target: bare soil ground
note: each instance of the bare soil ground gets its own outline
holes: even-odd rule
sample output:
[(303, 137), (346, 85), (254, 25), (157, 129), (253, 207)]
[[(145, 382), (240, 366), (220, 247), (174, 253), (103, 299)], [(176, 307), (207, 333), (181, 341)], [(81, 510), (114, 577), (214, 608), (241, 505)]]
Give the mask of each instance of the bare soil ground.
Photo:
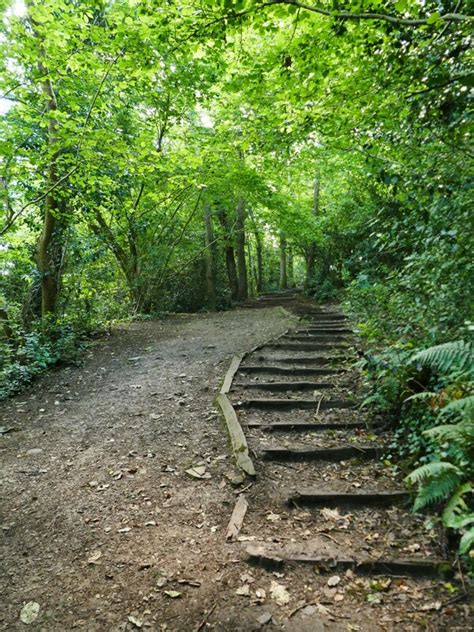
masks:
[[(243, 548), (264, 534), (268, 541), (279, 542), (291, 537), (346, 541), (346, 532), (353, 528), (377, 531), (378, 512), (325, 514), (317, 521), (313, 512), (284, 510), (275, 499), (287, 473), (305, 464), (267, 465), (247, 492), (249, 509), (239, 542), (226, 543), (226, 529), (240, 487), (248, 487), (250, 481), (239, 481), (232, 464), (226, 433), (213, 402), (232, 355), (240, 353), (294, 325), (295, 317), (277, 307), (258, 310), (239, 309), (224, 313), (173, 317), (165, 321), (142, 322), (118, 328), (108, 339), (97, 342), (86, 354), (84, 365), (51, 371), (25, 392), (0, 405), (1, 426), (11, 430), (0, 439), (2, 466), (2, 535), (3, 539), (1, 629), (63, 632), (71, 630), (129, 632), (139, 629), (172, 632), (279, 630), (300, 631), (339, 630), (470, 630), (468, 605), (449, 603), (457, 582), (357, 577), (349, 571), (330, 581), (332, 575), (318, 575), (311, 566), (269, 571), (247, 565)], [(437, 547), (416, 521), (404, 529), (401, 510), (393, 509), (393, 546), (405, 546), (408, 541), (429, 553)], [(39, 615), (30, 625), (20, 622), (20, 612), (28, 601), (39, 603)], [(185, 471), (194, 466), (205, 466), (204, 478), (198, 480)], [(330, 463), (319, 467), (322, 479), (337, 477)], [(374, 539), (359, 545), (377, 550), (387, 544)], [(361, 480), (371, 475), (365, 464), (354, 468)], [(277, 584), (286, 588), (289, 598), (278, 599)]]

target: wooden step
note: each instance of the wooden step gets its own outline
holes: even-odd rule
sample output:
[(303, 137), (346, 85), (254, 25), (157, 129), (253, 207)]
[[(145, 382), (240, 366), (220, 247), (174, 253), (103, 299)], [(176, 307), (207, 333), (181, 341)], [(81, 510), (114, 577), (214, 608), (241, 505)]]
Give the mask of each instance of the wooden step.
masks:
[(289, 340), (294, 341), (301, 341), (310, 343), (315, 342), (343, 342), (348, 340), (347, 336), (342, 335), (324, 334), (309, 334), (306, 333), (302, 334), (287, 334), (279, 339), (285, 341)]
[(354, 401), (337, 399), (322, 401), (311, 399), (279, 399), (275, 398), (267, 399), (248, 399), (234, 404), (234, 408), (252, 408), (272, 410), (312, 409), (322, 411), (332, 409), (344, 409), (355, 408), (356, 404)]
[[(350, 358), (340, 355), (335, 356), (309, 356), (287, 357), (265, 358), (260, 356), (258, 359), (261, 361), (283, 363), (281, 364), (316, 365), (325, 366), (331, 364), (347, 362)], [(345, 370), (341, 368), (341, 372)]]
[(297, 431), (314, 431), (337, 430), (344, 430), (366, 428), (367, 424), (363, 421), (347, 422), (324, 422), (303, 421), (273, 422), (254, 422), (250, 421), (246, 423), (248, 428), (254, 428), (269, 432), (276, 431), (296, 430)]
[(299, 334), (306, 334), (311, 336), (315, 335), (326, 334), (352, 334), (354, 333), (352, 329), (346, 327), (332, 326), (314, 326), (312, 327), (298, 328), (294, 330), (294, 333)]
[(308, 375), (337, 375), (346, 372), (346, 369), (338, 368), (326, 368), (304, 367), (283, 367), (271, 365), (248, 365), (240, 367), (240, 372), (245, 373), (265, 373), (281, 375), (299, 375), (303, 376)]
[(333, 387), (334, 385), (330, 383), (303, 381), (295, 381), (291, 382), (257, 382), (235, 383), (234, 384), (233, 388), (248, 389), (267, 390), (279, 392), (284, 391), (295, 391), (310, 390), (325, 389)]
[(306, 447), (296, 448), (263, 446), (260, 450), (262, 457), (268, 460), (318, 460), (331, 461), (335, 462), (353, 458), (370, 459), (379, 458), (383, 453), (386, 448), (380, 445), (344, 445), (339, 447), (327, 448), (318, 448)]
[(383, 507), (407, 502), (411, 496), (405, 491), (378, 491), (374, 490), (353, 492), (324, 491), (314, 488), (301, 488), (293, 491), (285, 498), (286, 502), (290, 504), (324, 506), (330, 507), (341, 506), (362, 509), (369, 506), (378, 506)]
[(263, 345), (264, 348), (284, 350), (301, 351), (322, 351), (330, 349), (349, 349), (350, 346), (338, 343), (331, 343), (329, 340), (328, 343), (318, 343), (280, 342), (270, 343)]
[(440, 576), (444, 577), (452, 575), (451, 565), (448, 561), (440, 559), (410, 558), (394, 558), (382, 557), (374, 559), (367, 557), (358, 559), (348, 555), (335, 557), (329, 553), (325, 554), (307, 547), (306, 542), (280, 548), (266, 544), (257, 544), (247, 545), (245, 549), (248, 561), (270, 569), (279, 568), (288, 563), (301, 563), (310, 564), (325, 572), (343, 571), (349, 569), (362, 574), (407, 575), (419, 577), (433, 577)]
[(324, 321), (336, 321), (338, 322), (347, 320), (347, 317), (343, 314), (337, 313), (323, 312), (316, 310), (308, 310), (304, 311), (299, 311), (300, 316), (305, 317), (310, 317), (309, 319), (319, 323), (319, 322)]

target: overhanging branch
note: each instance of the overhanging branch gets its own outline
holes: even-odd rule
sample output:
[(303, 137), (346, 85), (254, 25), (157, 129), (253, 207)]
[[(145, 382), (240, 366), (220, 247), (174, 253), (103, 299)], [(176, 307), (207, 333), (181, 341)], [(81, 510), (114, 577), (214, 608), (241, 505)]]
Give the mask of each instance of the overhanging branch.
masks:
[[(399, 26), (420, 26), (427, 25), (432, 23), (432, 18), (402, 18), (381, 13), (372, 12), (356, 13), (348, 11), (332, 11), (307, 4), (298, 0), (268, 0), (262, 3), (262, 7), (284, 4), (292, 6), (328, 17), (338, 18), (344, 20), (377, 20), (384, 21)], [(454, 22), (460, 22), (472, 20), (474, 16), (456, 13), (448, 13), (437, 17), (435, 21), (441, 21), (445, 23)]]

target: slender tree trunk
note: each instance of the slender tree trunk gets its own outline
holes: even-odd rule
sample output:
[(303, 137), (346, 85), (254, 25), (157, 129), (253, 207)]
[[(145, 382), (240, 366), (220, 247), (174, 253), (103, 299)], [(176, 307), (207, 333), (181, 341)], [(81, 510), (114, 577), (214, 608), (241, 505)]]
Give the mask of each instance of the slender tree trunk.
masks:
[(248, 298), (248, 291), (247, 270), (245, 252), (245, 219), (246, 215), (245, 210), (245, 203), (243, 199), (239, 198), (236, 211), (236, 233), (238, 285), (238, 298), (241, 302)]
[[(41, 281), (41, 315), (44, 317), (55, 310), (60, 287), (61, 275), (61, 265), (63, 257), (63, 239), (64, 227), (61, 217), (61, 206), (58, 200), (58, 190), (52, 190), (46, 195), (43, 225), (37, 248), (37, 263)], [(58, 152), (55, 148), (57, 144), (57, 120), (54, 115), (57, 110), (57, 102), (51, 81), (48, 77), (43, 83), (43, 91), (47, 98), (47, 110), (49, 115), (48, 130), (48, 142), (51, 153), (48, 169), (48, 175), (46, 185), (48, 189), (54, 188), (59, 179), (57, 166)], [(45, 72), (44, 67), (40, 64), (41, 72)]]
[(255, 230), (256, 250), (257, 267), (256, 284), (256, 289), (258, 294), (263, 291), (263, 246), (261, 236), (258, 230)]
[(279, 285), (280, 289), (287, 289), (288, 285), (287, 266), (287, 243), (285, 238), (282, 235), (280, 238), (280, 274)]
[(37, 264), (40, 280), (41, 314), (42, 318), (55, 311), (60, 288), (64, 250), (63, 238), (64, 230), (64, 222), (61, 216), (62, 207), (64, 202), (60, 200), (56, 187), (59, 181), (58, 170), (58, 159), (59, 153), (58, 142), (58, 125), (57, 114), (58, 106), (55, 92), (44, 61), (44, 52), (41, 40), (42, 36), (36, 31), (37, 24), (30, 14), (36, 3), (32, 0), (27, 0), (26, 4), (29, 15), (30, 22), (36, 37), (41, 42), (39, 55), (38, 68), (40, 75), (44, 77), (42, 84), (42, 90), (46, 100), (46, 115), (48, 123), (47, 135), (48, 145), (48, 166), (45, 187), (48, 192), (44, 200), (44, 208), (43, 225), (37, 246)]
[(219, 220), (224, 232), (225, 255), (227, 274), (228, 274), (229, 286), (232, 300), (236, 301), (238, 297), (238, 282), (237, 269), (235, 259), (235, 255), (232, 237), (231, 238), (228, 219), (224, 210), (220, 210), (218, 214)]
[(252, 297), (255, 295), (256, 279), (256, 274), (253, 257), (252, 255), (251, 246), (249, 241), (247, 241), (247, 250), (248, 268), (249, 272), (248, 276), (249, 282), (249, 293)]
[(294, 266), (293, 249), (290, 245), (288, 248), (287, 258), (288, 280), (289, 287), (294, 287)]
[(206, 284), (207, 302), (210, 309), (215, 311), (216, 307), (216, 293), (215, 270), (213, 247), (214, 238), (211, 213), (210, 207), (208, 203), (204, 203), (204, 231), (205, 253), (205, 272)]
[[(306, 250), (306, 263), (305, 290), (309, 289), (314, 273), (316, 250), (316, 243), (313, 241)], [(319, 198), (320, 182), (318, 174), (314, 179), (313, 196), (313, 205), (312, 213), (315, 218), (319, 213)]]

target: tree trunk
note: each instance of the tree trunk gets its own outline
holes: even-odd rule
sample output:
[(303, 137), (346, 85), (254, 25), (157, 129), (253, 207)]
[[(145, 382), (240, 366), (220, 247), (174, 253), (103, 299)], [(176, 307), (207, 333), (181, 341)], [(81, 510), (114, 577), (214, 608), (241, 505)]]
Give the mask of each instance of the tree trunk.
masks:
[(287, 247), (287, 243), (285, 238), (282, 235), (280, 238), (280, 276), (279, 285), (280, 289), (287, 289), (288, 285), (287, 270), (287, 253), (286, 251)]
[(287, 264), (288, 274), (288, 283), (290, 287), (294, 287), (294, 266), (293, 249), (290, 245), (290, 247), (288, 247)]
[[(316, 254), (316, 243), (312, 242), (306, 250), (306, 268), (305, 285), (304, 283), (305, 290), (308, 290), (311, 284), (311, 281), (314, 275), (315, 260)], [(313, 196), (313, 206), (312, 213), (314, 217), (317, 217), (319, 210), (319, 196), (320, 182), (318, 174), (314, 179)]]
[(236, 301), (238, 297), (238, 284), (237, 269), (235, 259), (235, 255), (232, 237), (231, 238), (228, 220), (225, 211), (221, 210), (218, 214), (219, 220), (224, 232), (225, 256), (230, 291), (232, 300)]
[[(60, 287), (63, 255), (63, 239), (64, 227), (61, 217), (61, 210), (56, 190), (52, 190), (46, 195), (43, 225), (37, 248), (37, 263), (41, 281), (41, 312), (42, 318), (54, 312), (56, 305)], [(49, 115), (48, 130), (48, 142), (51, 153), (48, 169), (47, 188), (49, 190), (55, 187), (58, 181), (57, 165), (58, 151), (53, 149), (58, 142), (57, 135), (57, 121), (53, 113), (57, 111), (57, 101), (51, 82), (48, 77), (43, 83), (43, 91), (47, 98), (47, 110)], [(40, 63), (40, 69), (42, 73), (46, 72), (45, 68)]]
[(215, 270), (213, 247), (214, 238), (212, 222), (211, 211), (209, 204), (205, 202), (204, 207), (204, 228), (205, 256), (205, 270), (206, 286), (207, 302), (210, 309), (215, 311), (216, 307), (216, 293)]
[(258, 230), (255, 230), (256, 250), (257, 265), (256, 286), (257, 293), (260, 294), (263, 290), (263, 246), (261, 236)]
[(248, 298), (248, 293), (247, 270), (245, 252), (245, 203), (243, 199), (239, 198), (236, 211), (236, 233), (238, 285), (238, 298), (241, 302)]

